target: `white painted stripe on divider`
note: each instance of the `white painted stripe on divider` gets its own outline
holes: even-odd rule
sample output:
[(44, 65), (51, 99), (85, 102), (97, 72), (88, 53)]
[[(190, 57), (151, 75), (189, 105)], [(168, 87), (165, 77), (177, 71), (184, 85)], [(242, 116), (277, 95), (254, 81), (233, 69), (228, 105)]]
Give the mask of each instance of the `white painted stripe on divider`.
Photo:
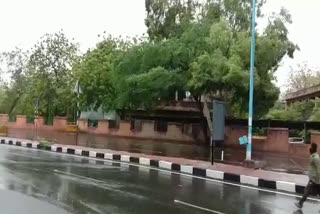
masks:
[(139, 158), (139, 163), (142, 165), (148, 165), (149, 167), (150, 163), (150, 159), (146, 158)]
[(206, 169), (206, 173), (207, 177), (217, 179), (223, 180), (224, 178), (224, 172), (215, 170)]
[(254, 186), (258, 186), (259, 180), (259, 178), (250, 176), (242, 175), (240, 175), (240, 181), (242, 184), (246, 184)]
[(296, 192), (295, 185), (294, 183), (281, 181), (277, 181), (276, 184), (277, 190), (280, 190), (290, 192)]
[(23, 142), (22, 140), (21, 145), (23, 147), (27, 147), (27, 142)]
[(13, 141), (13, 145), (16, 145), (16, 142), (18, 141), (14, 140)]
[(89, 157), (96, 157), (96, 152), (92, 151), (89, 151)]
[(67, 149), (69, 148), (66, 147), (62, 147), (62, 153), (67, 153)]
[(121, 155), (121, 161), (128, 162), (130, 162), (130, 156), (126, 155)]
[(57, 151), (57, 147), (55, 146), (51, 146), (51, 151), (57, 152), (55, 151)]
[(191, 174), (193, 173), (193, 166), (183, 165), (181, 165), (180, 170), (181, 172)]
[(159, 161), (159, 167), (162, 168), (171, 170), (172, 163), (171, 162), (163, 161)]
[(75, 154), (78, 155), (82, 155), (82, 150), (78, 149), (75, 149)]
[(39, 143), (32, 143), (32, 148), (37, 148), (38, 144)]
[(105, 159), (112, 160), (113, 158), (113, 154), (109, 153), (105, 153)]

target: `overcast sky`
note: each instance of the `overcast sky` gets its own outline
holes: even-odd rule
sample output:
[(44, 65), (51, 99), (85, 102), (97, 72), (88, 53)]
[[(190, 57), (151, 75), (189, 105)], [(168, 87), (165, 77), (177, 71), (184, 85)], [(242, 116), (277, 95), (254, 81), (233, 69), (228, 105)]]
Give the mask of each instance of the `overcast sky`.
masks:
[[(144, 4), (144, 0), (0, 0), (0, 18), (1, 22), (0, 29), (0, 52), (10, 50), (17, 46), (27, 48), (34, 44), (44, 33), (54, 33), (62, 28), (69, 38), (74, 38), (79, 44), (83, 52), (92, 47), (99, 41), (98, 34), (102, 34), (104, 31), (115, 36), (130, 36), (141, 35), (146, 32), (146, 28), (144, 24), (145, 13)], [(320, 49), (320, 30), (317, 23), (320, 18), (320, 0), (268, 0), (263, 12), (268, 14), (274, 11), (279, 11), (282, 6), (286, 7), (292, 15), (293, 23), (289, 28), (290, 32), (290, 39), (299, 45), (302, 51), (295, 53), (295, 60), (285, 59), (282, 66), (277, 73), (278, 85), (283, 88), (286, 85), (289, 67), (307, 61), (310, 67), (315, 68), (320, 68), (320, 61), (318, 52)]]

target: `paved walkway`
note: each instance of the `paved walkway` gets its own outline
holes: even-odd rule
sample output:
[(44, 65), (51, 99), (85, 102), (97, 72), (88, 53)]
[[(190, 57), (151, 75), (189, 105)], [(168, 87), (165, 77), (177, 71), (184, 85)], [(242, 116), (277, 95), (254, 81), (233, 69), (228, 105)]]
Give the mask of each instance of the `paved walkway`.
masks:
[[(263, 170), (259, 169), (259, 170), (245, 168), (245, 167), (229, 165), (228, 164), (216, 163), (212, 166), (209, 162), (205, 161), (193, 160), (183, 158), (165, 157), (164, 156), (148, 155), (140, 153), (131, 153), (123, 151), (117, 151), (106, 149), (99, 149), (77, 146), (69, 145), (66, 147), (82, 150), (88, 150), (93, 151), (99, 153), (109, 153), (122, 155), (126, 155), (134, 157), (142, 157), (147, 158), (153, 160), (166, 161), (182, 165), (188, 165), (201, 168), (207, 169), (211, 169), (219, 171), (222, 171), (226, 173), (231, 173), (241, 175), (245, 175), (259, 178), (271, 181), (281, 181), (290, 182), (294, 183), (298, 185), (305, 186), (308, 181), (308, 176), (299, 174), (293, 174)], [(55, 144), (52, 146), (60, 147), (64, 147), (67, 145)]]

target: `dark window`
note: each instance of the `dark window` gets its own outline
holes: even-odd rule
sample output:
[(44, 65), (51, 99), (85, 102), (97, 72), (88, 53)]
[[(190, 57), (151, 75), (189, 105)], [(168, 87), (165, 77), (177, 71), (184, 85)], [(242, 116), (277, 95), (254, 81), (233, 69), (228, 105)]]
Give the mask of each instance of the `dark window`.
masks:
[(88, 127), (98, 127), (98, 120), (90, 120), (89, 118), (88, 123)]
[(192, 125), (190, 124), (183, 124), (182, 127), (182, 132), (183, 134), (192, 135)]
[(108, 123), (108, 128), (111, 129), (118, 129), (119, 128), (118, 124), (116, 120), (109, 120)]
[(53, 123), (54, 119), (53, 115), (49, 115), (45, 117), (45, 125), (52, 126), (53, 126)]
[(9, 115), (9, 122), (16, 122), (16, 115)]
[(167, 132), (168, 125), (167, 121), (161, 120), (157, 120), (155, 123), (155, 131), (162, 132)]
[(29, 114), (26, 118), (27, 123), (35, 124), (34, 123), (34, 116), (29, 116)]
[(130, 130), (133, 131), (135, 130), (135, 120), (131, 120), (130, 123)]
[(133, 131), (141, 131), (142, 127), (142, 123), (141, 120), (139, 120), (133, 119), (135, 120), (131, 120), (131, 124), (130, 129)]

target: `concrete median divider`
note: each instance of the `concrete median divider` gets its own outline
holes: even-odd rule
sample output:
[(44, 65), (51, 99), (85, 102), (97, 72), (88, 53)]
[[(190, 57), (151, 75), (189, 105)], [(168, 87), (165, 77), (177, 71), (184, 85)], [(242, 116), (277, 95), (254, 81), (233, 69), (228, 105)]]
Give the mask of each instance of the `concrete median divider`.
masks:
[(185, 165), (181, 165), (180, 169), (181, 171), (181, 172), (189, 174), (192, 174), (193, 171), (193, 167), (191, 166)]
[(32, 149), (47, 150), (53, 152), (64, 153), (72, 155), (82, 156), (90, 158), (88, 162), (96, 163), (100, 160), (118, 161), (119, 162), (137, 164), (154, 168), (158, 168), (176, 173), (176, 172), (187, 175), (196, 177), (200, 177), (203, 179), (223, 181), (232, 184), (264, 188), (291, 193), (302, 194), (304, 190), (305, 186), (298, 185), (294, 183), (290, 182), (264, 179), (262, 178), (245, 175), (241, 175), (210, 169), (206, 169), (198, 167), (161, 160), (150, 159), (145, 157), (130, 156), (129, 154), (100, 153), (93, 149), (87, 148), (85, 150), (73, 147), (52, 145), (45, 148), (39, 146), (39, 142), (27, 140), (17, 139), (4, 137), (0, 138), (1, 144), (5, 144), (18, 146)]
[(258, 186), (259, 182), (259, 178), (250, 176), (242, 175), (240, 177), (240, 182), (243, 184), (254, 186)]
[(207, 175), (207, 177), (215, 179), (223, 180), (224, 176), (224, 172), (220, 171), (207, 169), (206, 171)]
[(113, 160), (113, 154), (109, 153), (105, 153), (104, 156), (105, 159), (109, 160)]
[(150, 164), (150, 159), (146, 158), (142, 158), (144, 157), (140, 158), (139, 157), (139, 162), (140, 164), (149, 166)]
[(130, 156), (126, 155), (121, 155), (121, 161), (126, 162), (130, 162)]
[(282, 181), (277, 181), (276, 184), (277, 189), (282, 191), (291, 192), (296, 192), (296, 185), (294, 183)]

